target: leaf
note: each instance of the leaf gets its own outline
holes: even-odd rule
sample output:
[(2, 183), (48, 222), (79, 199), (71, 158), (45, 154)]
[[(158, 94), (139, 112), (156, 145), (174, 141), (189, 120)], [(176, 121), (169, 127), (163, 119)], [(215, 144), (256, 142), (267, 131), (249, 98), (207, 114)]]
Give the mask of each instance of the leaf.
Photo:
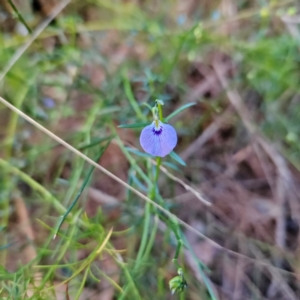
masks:
[(92, 147), (96, 145), (99, 145), (101, 142), (109, 140), (109, 141), (116, 136), (113, 135), (111, 135), (106, 137), (93, 139), (92, 140), (89, 144), (80, 145), (78, 149), (78, 150), (82, 150)]
[(176, 110), (167, 117), (165, 119), (166, 123), (167, 122), (172, 118), (184, 110), (190, 107), (195, 105), (197, 103), (193, 102), (191, 103), (189, 103), (182, 106)]
[(129, 102), (131, 105), (136, 114), (141, 120), (145, 120), (145, 117), (142, 112), (139, 105), (134, 96), (133, 91), (132, 91), (130, 82), (127, 76), (124, 71), (123, 77), (123, 81), (125, 93), (127, 98), (128, 98)]
[(133, 183), (142, 191), (146, 193), (147, 193), (147, 187), (133, 174), (131, 175), (132, 183)]
[(153, 156), (144, 152), (142, 152), (138, 150), (128, 147), (126, 147), (124, 148), (128, 150), (127, 151), (132, 153), (138, 156), (142, 157), (153, 158)]
[[(59, 220), (55, 230), (54, 238), (54, 240), (56, 236), (66, 218), (76, 204), (86, 186), (95, 168), (95, 166), (93, 165), (88, 172), (88, 173), (83, 183), (75, 197), (75, 198), (69, 207), (66, 211), (60, 218), (60, 220)], [(98, 162), (101, 157), (107, 148), (110, 143), (110, 140), (109, 140), (104, 147), (101, 148), (101, 150), (96, 159), (95, 162)]]
[(182, 172), (182, 170), (176, 165), (172, 163), (168, 162), (163, 162), (162, 165), (177, 171), (180, 172)]
[(180, 164), (184, 166), (186, 166), (186, 164), (180, 156), (173, 151), (170, 153), (171, 158), (172, 158)]
[(143, 123), (127, 124), (123, 124), (118, 126), (118, 128), (139, 128), (144, 127), (150, 124), (149, 123), (148, 121), (147, 123)]

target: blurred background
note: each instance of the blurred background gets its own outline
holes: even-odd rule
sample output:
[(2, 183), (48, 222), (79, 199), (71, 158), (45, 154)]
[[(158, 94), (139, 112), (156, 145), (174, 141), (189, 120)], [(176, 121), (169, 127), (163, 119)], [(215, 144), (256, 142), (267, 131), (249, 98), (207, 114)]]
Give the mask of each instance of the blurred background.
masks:
[[(230, 0), (151, 0), (90, 0), (86, 1), (30, 0), (0, 0), (0, 96), (139, 191), (147, 195), (153, 175), (153, 166), (139, 145), (140, 128), (119, 129), (117, 125), (151, 122), (149, 110), (143, 103), (153, 106), (156, 98), (164, 101), (163, 112), (166, 117), (184, 104), (196, 103), (169, 120), (178, 133), (178, 144), (175, 150), (185, 163), (169, 156), (163, 159), (158, 185), (162, 205), (193, 228), (180, 227), (184, 245), (179, 258), (188, 286), (183, 293), (172, 295), (168, 283), (178, 272), (172, 263), (177, 243), (171, 229), (152, 211), (150, 218), (151, 227), (146, 238), (152, 242), (144, 259), (138, 260), (146, 220), (144, 200), (99, 171), (91, 169), (90, 165), (0, 103), (0, 299), (105, 299), (185, 299), (196, 300), (217, 299), (240, 300), (255, 299), (300, 300), (299, 222), (300, 218), (300, 92), (299, 88), (300, 70), (300, 7), (298, 1)], [(57, 227), (60, 218), (83, 188), (78, 201), (58, 232)], [(210, 202), (210, 207), (200, 201), (197, 193)]]

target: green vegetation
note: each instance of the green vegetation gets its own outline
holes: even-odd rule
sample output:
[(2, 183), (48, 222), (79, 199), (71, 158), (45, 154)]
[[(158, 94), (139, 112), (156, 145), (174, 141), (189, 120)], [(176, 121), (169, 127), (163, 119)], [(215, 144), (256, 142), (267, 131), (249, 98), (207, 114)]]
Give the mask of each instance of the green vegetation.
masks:
[[(61, 7), (42, 5), (43, 1), (5, 1), (0, 1), (0, 79), (0, 214), (0, 299), (101, 299), (105, 300), (166, 299), (237, 299), (299, 299), (300, 292), (297, 250), (299, 246), (289, 246), (294, 237), (289, 235), (288, 220), (298, 221), (298, 180), (300, 173), (300, 134), (299, 61), (300, 31), (298, 27), (300, 10), (295, 1), (189, 1), (123, 1), (119, 0), (59, 1)], [(153, 122), (151, 109), (157, 99), (163, 100), (164, 105), (157, 104), (159, 117), (176, 128), (179, 140), (174, 152), (163, 158), (154, 158), (141, 150), (138, 137), (143, 127)], [(9, 108), (5, 100), (67, 143), (67, 147), (24, 117)], [(32, 2), (41, 4), (35, 12)], [(277, 291), (276, 280), (282, 282)], [(74, 147), (84, 155), (79, 156)], [(251, 160), (254, 155), (259, 163)]]

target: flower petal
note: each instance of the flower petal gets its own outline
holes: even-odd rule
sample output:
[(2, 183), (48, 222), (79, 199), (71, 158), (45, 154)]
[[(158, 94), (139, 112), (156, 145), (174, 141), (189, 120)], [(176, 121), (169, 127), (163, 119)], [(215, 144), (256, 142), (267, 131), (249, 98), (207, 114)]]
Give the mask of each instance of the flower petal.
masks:
[(155, 128), (155, 122), (147, 126), (142, 130), (140, 138), (140, 143), (144, 151), (154, 156), (164, 157), (170, 153), (175, 147), (177, 143), (177, 137), (176, 130), (170, 125), (159, 122), (159, 128)]

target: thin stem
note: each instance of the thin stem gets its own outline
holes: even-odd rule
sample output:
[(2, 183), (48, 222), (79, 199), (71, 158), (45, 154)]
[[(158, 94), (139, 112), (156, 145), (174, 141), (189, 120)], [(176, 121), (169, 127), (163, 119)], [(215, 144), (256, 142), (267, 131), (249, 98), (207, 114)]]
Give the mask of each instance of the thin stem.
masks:
[[(151, 206), (150, 202), (145, 205), (145, 219), (142, 237), (141, 241), (141, 245), (140, 245), (137, 257), (137, 263), (134, 269), (136, 271), (139, 267), (140, 262), (144, 256), (148, 238), (150, 226)], [(148, 197), (152, 198), (153, 193), (153, 189), (155, 188), (154, 184), (152, 185), (148, 185), (149, 190), (151, 186), (151, 190), (152, 191), (148, 192)], [(150, 165), (148, 161), (148, 165), (147, 167), (149, 174), (151, 171), (151, 163)]]
[(172, 260), (175, 265), (177, 268), (177, 269), (181, 268), (181, 267), (178, 262), (178, 259), (182, 245), (183, 243), (181, 238), (179, 232), (178, 224), (174, 224), (172, 220), (168, 220), (168, 222), (176, 238), (177, 242), (177, 244), (175, 254), (173, 260)]
[(160, 214), (160, 217), (162, 220), (167, 226), (169, 228), (172, 230), (175, 236), (177, 243), (177, 244), (174, 257), (172, 261), (175, 265), (177, 269), (181, 268), (181, 267), (178, 262), (178, 258), (180, 254), (181, 249), (183, 244), (183, 242), (180, 235), (180, 230), (179, 226), (177, 222), (175, 224), (175, 220)]
[(60, 212), (65, 212), (65, 208), (61, 205), (60, 201), (53, 196), (50, 192), (37, 182), (28, 175), (17, 168), (13, 166), (6, 161), (0, 158), (0, 166), (3, 170), (7, 170), (8, 173), (13, 174), (17, 176), (23, 181), (28, 184), (31, 188), (41, 194), (44, 200), (54, 205), (55, 208)]
[(137, 270), (139, 266), (139, 262), (141, 261), (145, 251), (148, 237), (149, 230), (150, 224), (150, 217), (151, 213), (150, 211), (151, 205), (150, 203), (146, 203), (145, 210), (145, 219), (143, 232), (142, 236), (141, 245), (140, 245), (137, 257), (137, 263), (135, 268), (133, 269), (136, 270)]
[(153, 192), (155, 196), (155, 189), (157, 184), (160, 171), (161, 159), (161, 157), (157, 157), (156, 159), (157, 165), (156, 163), (156, 168), (155, 181), (154, 181), (155, 183), (153, 187)]
[[(0, 227), (6, 227), (8, 223), (9, 216), (10, 202), (11, 193), (13, 190), (14, 182), (8, 174), (4, 172), (1, 178), (2, 187), (1, 188), (3, 192), (0, 195), (0, 211), (2, 212), (2, 216), (0, 219)], [(12, 156), (13, 152), (13, 143), (15, 136), (16, 131), (19, 117), (17, 114), (12, 114), (7, 128), (7, 134), (4, 143), (6, 146), (4, 150), (3, 160), (9, 162)], [(28, 81), (28, 85), (26, 84), (19, 88), (17, 93), (15, 97), (15, 107), (20, 108), (28, 92), (30, 84), (35, 77), (35, 73), (32, 74)], [(5, 266), (6, 260), (6, 250), (0, 251), (0, 264)], [(1, 233), (0, 238), (1, 242), (5, 245), (7, 244), (7, 236)]]
[[(271, 267), (270, 265), (262, 261), (256, 259), (252, 259), (248, 257), (223, 247), (216, 242), (209, 238), (193, 227), (151, 199), (138, 190), (134, 188), (126, 182), (121, 179), (117, 176), (100, 165), (75, 148), (65, 141), (53, 133), (37, 122), (20, 110), (6, 100), (0, 96), (0, 102), (26, 120), (38, 129), (63, 146), (73, 153), (80, 157), (89, 163), (89, 164), (94, 166), (104, 174), (111, 178), (115, 181), (134, 193), (138, 196), (145, 201), (150, 203), (154, 206), (160, 211), (170, 218), (174, 218), (180, 224), (190, 231), (195, 233), (199, 237), (203, 238), (213, 245), (218, 249), (222, 249), (237, 256), (243, 257), (249, 260), (253, 261), (258, 262), (262, 265), (267, 265)], [(60, 205), (63, 209), (64, 213), (65, 209), (61, 204)]]
[(155, 240), (156, 235), (158, 227), (158, 223), (159, 219), (157, 215), (155, 215), (154, 219), (154, 223), (152, 229), (151, 236), (150, 234), (149, 242), (145, 251), (144, 258), (144, 259), (148, 257), (150, 253)]
[(124, 87), (125, 93), (132, 107), (136, 114), (141, 120), (145, 121), (146, 118), (145, 117), (141, 110), (140, 105), (139, 107), (138, 103), (135, 98), (133, 92), (131, 88), (130, 82), (128, 78), (128, 76), (124, 71), (123, 76)]
[(8, 0), (9, 3), (16, 14), (21, 23), (25, 26), (29, 33), (32, 33), (32, 30), (31, 29), (27, 24), (25, 20), (15, 5), (12, 0)]
[(60, 12), (68, 5), (71, 0), (66, 0), (61, 2), (56, 6), (54, 8), (51, 12), (51, 14), (32, 32), (32, 34), (25, 44), (20, 47), (14, 54), (11, 58), (6, 66), (5, 66), (0, 74), (0, 81), (2, 81), (5, 76), (10, 70), (13, 66), (20, 58), (22, 55), (29, 47), (34, 41), (43, 31)]
[[(61, 227), (63, 223), (69, 214), (76, 204), (79, 199), (91, 176), (95, 168), (96, 167), (92, 166), (89, 171), (87, 176), (84, 181), (75, 198), (69, 207), (66, 211), (61, 217), (59, 221), (55, 231), (54, 238), (55, 239), (57, 234)], [(107, 143), (102, 150), (101, 148), (100, 154), (97, 157), (95, 161), (98, 162), (104, 152), (108, 146), (109, 144), (109, 142), (107, 142)]]
[(163, 116), (161, 104), (157, 103), (159, 115), (159, 118), (162, 122), (163, 120)]
[[(137, 259), (137, 263), (135, 269), (136, 270), (137, 270), (139, 266), (139, 262), (143, 259), (143, 260), (147, 259), (148, 256), (154, 243), (155, 238), (157, 230), (157, 226), (153, 227), (150, 239), (148, 237), (150, 229), (150, 220), (152, 208), (152, 205), (149, 203), (147, 203), (145, 209), (145, 220), (143, 233), (141, 243), (141, 245), (138, 252)], [(157, 186), (157, 183), (160, 171), (161, 158), (157, 156), (156, 161), (157, 161), (156, 170), (154, 178), (154, 182), (150, 191), (149, 196), (151, 199), (155, 199), (156, 190)], [(151, 172), (151, 164), (148, 165), (149, 173)], [(147, 240), (149, 240), (148, 245), (147, 244)]]

